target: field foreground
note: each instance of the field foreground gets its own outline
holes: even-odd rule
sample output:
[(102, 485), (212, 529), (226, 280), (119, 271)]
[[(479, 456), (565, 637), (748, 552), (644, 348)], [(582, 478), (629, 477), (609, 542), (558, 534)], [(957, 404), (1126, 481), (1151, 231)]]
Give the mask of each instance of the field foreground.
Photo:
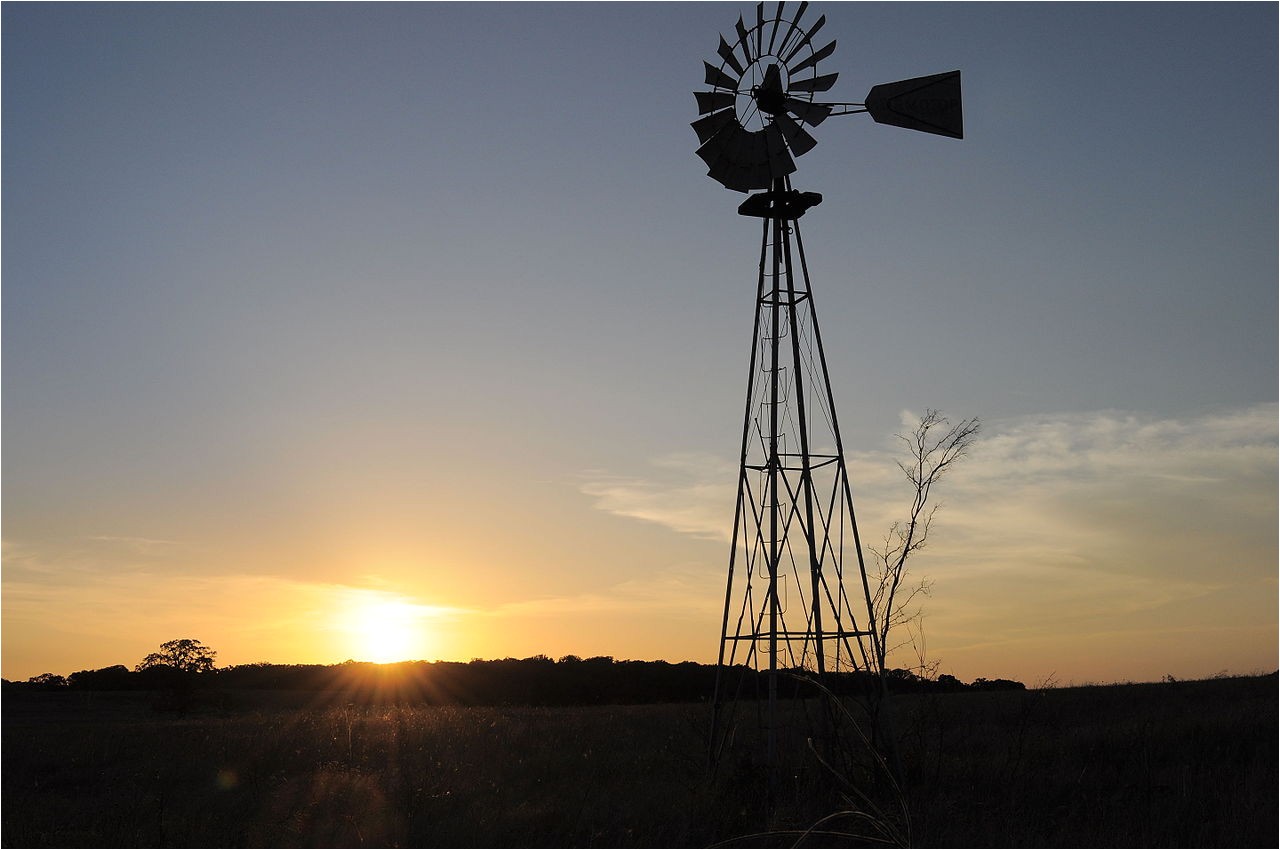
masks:
[[(746, 754), (726, 759), (713, 774), (705, 759), (709, 709), (694, 704), (565, 708), (291, 704), (285, 695), (261, 695), (178, 716), (152, 710), (153, 695), (133, 693), (27, 693), (6, 695), (3, 708), (3, 845), (8, 846), (477, 846), (793, 846), (811, 826), (802, 846), (849, 844), (869, 831), (917, 846), (1277, 846), (1277, 687), (1275, 675), (1209, 681), (1007, 692), (895, 696), (893, 722), (903, 780), (902, 792), (862, 785), (871, 799), (861, 800), (843, 784), (855, 776), (830, 758), (827, 765), (799, 746), (771, 793)], [(840, 815), (855, 805), (874, 818)]]

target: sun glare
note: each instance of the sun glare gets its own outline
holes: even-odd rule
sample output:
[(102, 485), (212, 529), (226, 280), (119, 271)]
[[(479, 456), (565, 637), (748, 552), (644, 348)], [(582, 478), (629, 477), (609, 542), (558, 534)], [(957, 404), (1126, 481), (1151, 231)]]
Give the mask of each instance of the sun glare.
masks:
[(423, 617), (419, 607), (406, 602), (392, 599), (378, 598), (358, 603), (353, 611), (350, 627), (359, 659), (381, 663), (421, 659), (424, 634)]

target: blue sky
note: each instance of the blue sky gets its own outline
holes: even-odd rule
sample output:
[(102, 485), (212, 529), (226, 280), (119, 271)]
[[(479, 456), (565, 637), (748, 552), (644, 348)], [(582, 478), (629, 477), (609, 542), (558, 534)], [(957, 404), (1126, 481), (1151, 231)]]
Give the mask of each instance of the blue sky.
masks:
[[(222, 650), (224, 662), (340, 660), (349, 656), (337, 613), (355, 597), (409, 600), (429, 623), (423, 657), (587, 654), (708, 660), (715, 652), (758, 252), (756, 224), (734, 214), (740, 198), (705, 176), (691, 128), (702, 65), (745, 7), (732, 4), (4, 4), (3, 12), (4, 670), (7, 678), (137, 661), (162, 641), (189, 633)], [(956, 675), (1103, 680), (1276, 667), (1277, 11), (1273, 4), (826, 4), (826, 34), (837, 39), (835, 99), (859, 101), (872, 84), (958, 68), (964, 73), (966, 138), (960, 142), (841, 117), (824, 123), (792, 182), (825, 195), (802, 227), (865, 535), (873, 538), (907, 502), (892, 465), (893, 433), (926, 407), (984, 419), (984, 439), (947, 485), (933, 543), (916, 567), (937, 581), (929, 609), (930, 648)]]

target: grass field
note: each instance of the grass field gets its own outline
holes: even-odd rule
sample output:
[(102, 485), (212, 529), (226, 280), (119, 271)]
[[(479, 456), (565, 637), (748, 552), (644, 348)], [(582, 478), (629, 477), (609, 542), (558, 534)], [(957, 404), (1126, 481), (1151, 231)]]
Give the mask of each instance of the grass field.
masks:
[[(472, 708), (296, 704), (268, 694), (180, 716), (153, 712), (149, 695), (133, 693), (28, 693), (6, 696), (3, 707), (3, 845), (8, 846), (711, 846), (791, 846), (802, 830), (849, 807), (841, 780), (857, 777), (798, 748), (771, 793), (746, 755), (728, 759), (712, 774), (705, 758), (708, 712), (701, 704), (572, 708)], [(1161, 684), (894, 697), (893, 718), (903, 778), (902, 793), (870, 792), (890, 833), (917, 846), (1275, 846), (1277, 842), (1277, 684), (1270, 676)], [(867, 819), (841, 815), (822, 822), (820, 833), (867, 832)], [(851, 843), (847, 837), (813, 834), (805, 845)]]

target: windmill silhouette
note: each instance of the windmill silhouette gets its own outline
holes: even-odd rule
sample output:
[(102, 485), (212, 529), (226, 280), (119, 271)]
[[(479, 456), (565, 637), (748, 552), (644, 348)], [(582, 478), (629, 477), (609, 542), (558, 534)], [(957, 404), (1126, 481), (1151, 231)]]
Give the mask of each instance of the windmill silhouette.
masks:
[(823, 200), (819, 193), (798, 191), (790, 184), (796, 159), (817, 145), (809, 130), (833, 116), (866, 113), (877, 122), (955, 138), (963, 138), (959, 71), (873, 86), (862, 103), (816, 101), (815, 96), (834, 87), (838, 73), (820, 74), (817, 66), (835, 52), (836, 42), (815, 46), (826, 17), (802, 24), (809, 3), (800, 2), (790, 18), (782, 1), (770, 17), (759, 2), (751, 26), (739, 16), (731, 42), (720, 36), (717, 65), (704, 61), (706, 91), (694, 92), (700, 117), (692, 123), (710, 176), (731, 190), (754, 193), (739, 205), (739, 214), (762, 219), (755, 315), (742, 434), (735, 514), (722, 621), (715, 698), (717, 724), (724, 706), (747, 698), (765, 701), (766, 747), (771, 764), (776, 756), (780, 680), (785, 673), (802, 673), (826, 682), (840, 682), (843, 674), (882, 676), (885, 650), (879, 639), (838, 421), (798, 219)]

